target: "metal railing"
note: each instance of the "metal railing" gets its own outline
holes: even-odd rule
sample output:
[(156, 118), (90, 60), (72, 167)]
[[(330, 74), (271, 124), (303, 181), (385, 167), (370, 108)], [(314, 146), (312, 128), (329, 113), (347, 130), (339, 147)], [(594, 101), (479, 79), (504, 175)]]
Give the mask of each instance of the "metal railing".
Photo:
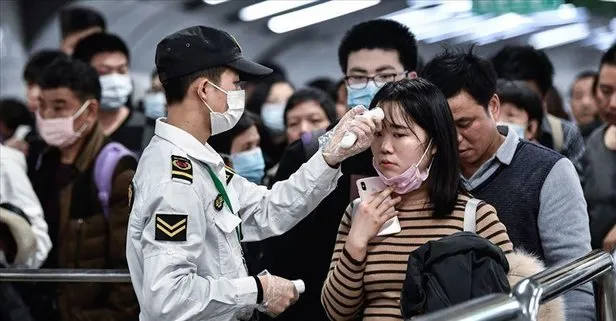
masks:
[[(514, 286), (511, 294), (494, 294), (476, 299), (439, 311), (411, 319), (415, 321), (438, 321), (442, 320), (457, 321), (496, 321), (519, 320), (536, 321), (540, 303), (545, 303), (585, 283), (598, 279), (603, 289), (601, 309), (604, 321), (616, 321), (616, 263), (611, 255), (603, 251), (595, 250), (583, 257), (563, 265), (546, 269), (542, 272), (522, 280)], [(0, 269), (0, 282), (87, 282), (130, 283), (130, 276), (127, 270), (50, 269)]]
[(0, 282), (81, 282), (104, 283), (130, 283), (130, 276), (128, 270), (112, 270), (98, 269), (94, 270), (82, 269), (26, 269), (8, 268), (6, 269), (0, 269)]
[(616, 321), (616, 263), (611, 255), (601, 250), (595, 250), (583, 257), (566, 264), (550, 268), (521, 281), (514, 286), (511, 294), (494, 294), (469, 301), (455, 306), (422, 316), (412, 318), (413, 321), (438, 321), (442, 320), (455, 321), (492, 321), (523, 320), (536, 321), (539, 305), (547, 302), (585, 283), (598, 279), (603, 289), (601, 306), (597, 307), (601, 312), (604, 321)]

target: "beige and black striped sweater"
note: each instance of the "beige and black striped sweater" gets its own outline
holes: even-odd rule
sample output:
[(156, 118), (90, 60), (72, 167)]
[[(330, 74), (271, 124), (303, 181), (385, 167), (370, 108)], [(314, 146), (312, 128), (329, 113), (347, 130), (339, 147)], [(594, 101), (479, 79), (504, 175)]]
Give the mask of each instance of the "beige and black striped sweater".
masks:
[[(402, 231), (398, 234), (374, 238), (368, 246), (366, 259), (362, 262), (355, 261), (344, 249), (351, 222), (351, 206), (347, 207), (340, 225), (328, 276), (322, 291), (322, 303), (331, 320), (355, 320), (362, 315), (364, 320), (402, 320), (400, 309), (400, 295), (407, 268), (408, 259), (411, 252), (430, 240), (436, 240), (463, 230), (464, 208), (470, 197), (459, 195), (454, 212), (447, 217), (436, 219), (432, 217), (433, 208), (426, 207), (425, 202), (408, 205), (398, 210)], [(477, 207), (476, 220), (476, 233), (497, 245), (508, 255), (514, 250), (505, 227), (498, 219), (495, 208), (483, 202)]]

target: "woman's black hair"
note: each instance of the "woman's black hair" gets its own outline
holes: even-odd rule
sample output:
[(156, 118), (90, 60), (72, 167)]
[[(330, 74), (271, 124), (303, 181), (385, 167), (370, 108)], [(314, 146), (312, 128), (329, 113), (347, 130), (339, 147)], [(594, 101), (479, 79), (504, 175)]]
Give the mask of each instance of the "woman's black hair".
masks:
[(245, 111), (241, 117), (236, 125), (231, 129), (225, 132), (212, 136), (208, 140), (208, 144), (216, 151), (221, 154), (225, 154), (229, 155), (230, 153), (232, 143), (235, 138), (250, 128), (251, 126), (256, 125), (258, 118), (253, 114), (251, 112)]
[(443, 217), (452, 213), (456, 204), (459, 192), (463, 190), (460, 183), (460, 171), (457, 135), (453, 118), (447, 101), (444, 95), (435, 85), (424, 79), (405, 79), (385, 84), (377, 93), (371, 103), (370, 109), (387, 102), (391, 102), (400, 106), (405, 113), (407, 123), (414, 122), (426, 132), (436, 150), (427, 182), (428, 186), (429, 201), (434, 205), (434, 217)]
[(330, 98), (328, 94), (323, 91), (316, 88), (305, 88), (295, 92), (288, 100), (284, 110), (283, 120), (286, 128), (287, 124), (287, 115), (289, 111), (293, 110), (296, 106), (305, 102), (312, 101), (316, 102), (324, 111), (331, 124), (336, 120), (336, 115), (335, 102)]

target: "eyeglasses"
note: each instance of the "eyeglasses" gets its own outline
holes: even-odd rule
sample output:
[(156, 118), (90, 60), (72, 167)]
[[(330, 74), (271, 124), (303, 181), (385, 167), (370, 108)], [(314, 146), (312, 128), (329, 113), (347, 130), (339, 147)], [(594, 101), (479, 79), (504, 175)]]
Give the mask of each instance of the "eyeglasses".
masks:
[(344, 79), (349, 88), (354, 89), (362, 89), (367, 87), (369, 81), (373, 81), (375, 85), (379, 88), (389, 82), (392, 82), (398, 79), (399, 76), (403, 76), (401, 78), (407, 77), (409, 71), (404, 71), (400, 73), (384, 73), (378, 74), (372, 77), (361, 75), (355, 75), (345, 76)]

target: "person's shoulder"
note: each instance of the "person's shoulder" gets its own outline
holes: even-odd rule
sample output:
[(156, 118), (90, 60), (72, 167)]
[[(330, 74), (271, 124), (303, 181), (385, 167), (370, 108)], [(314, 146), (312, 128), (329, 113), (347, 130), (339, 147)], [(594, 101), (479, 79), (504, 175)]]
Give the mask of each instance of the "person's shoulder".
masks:
[(568, 120), (562, 119), (558, 119), (560, 120), (563, 131), (565, 137), (572, 136), (580, 136), (581, 138), (581, 132), (578, 126), (574, 123)]
[(0, 144), (0, 158), (4, 166), (5, 163), (11, 163), (19, 166), (25, 168), (26, 164), (26, 160), (24, 154), (20, 151), (16, 149)]
[(525, 140), (520, 139), (518, 145), (517, 149), (524, 149), (525, 152), (530, 154), (531, 157), (540, 160), (546, 159), (557, 160), (565, 157), (554, 150), (539, 144)]
[(139, 181), (156, 182), (160, 184), (168, 182), (176, 181), (190, 185), (192, 184), (193, 168), (193, 164), (186, 152), (174, 145), (164, 140), (155, 138), (146, 148), (140, 157), (135, 176), (135, 180)]
[(587, 146), (590, 146), (594, 144), (603, 144), (603, 141), (604, 133), (607, 127), (607, 124), (604, 124), (593, 130), (591, 134), (588, 137), (586, 143)]
[(477, 199), (477, 204), (476, 213), (481, 214), (488, 212), (496, 212), (495, 208), (491, 205), (483, 200), (475, 198), (474, 196), (469, 193), (465, 192), (459, 192), (458, 197), (456, 201), (456, 205), (454, 209), (454, 216), (464, 216), (464, 212), (468, 203), (472, 199)]

